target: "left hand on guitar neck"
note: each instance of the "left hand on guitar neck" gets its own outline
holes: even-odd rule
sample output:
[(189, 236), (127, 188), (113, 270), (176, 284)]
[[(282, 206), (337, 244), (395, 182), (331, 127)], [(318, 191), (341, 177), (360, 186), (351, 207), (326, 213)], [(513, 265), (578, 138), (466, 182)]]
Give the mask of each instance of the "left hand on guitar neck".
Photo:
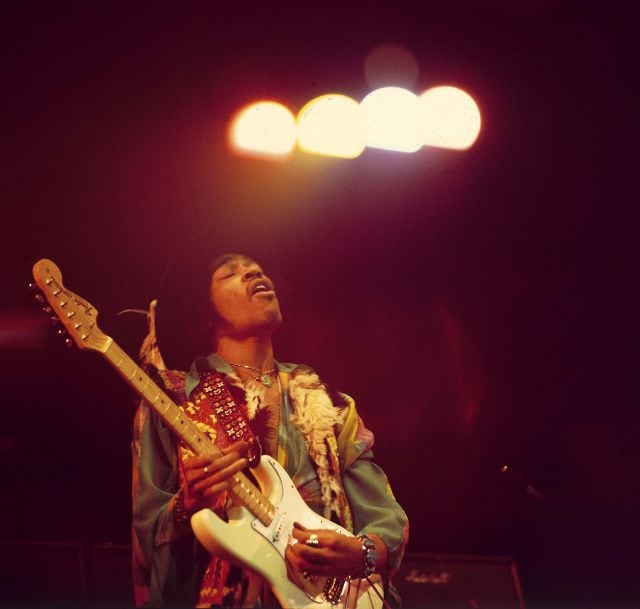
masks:
[[(363, 572), (363, 554), (361, 541), (355, 537), (348, 537), (334, 531), (325, 529), (319, 530), (309, 530), (296, 523), (292, 532), (292, 537), (287, 547), (285, 556), (291, 580), (295, 582), (296, 578), (291, 573), (292, 568), (296, 573), (329, 577), (345, 578), (351, 576), (357, 576)], [(376, 572), (384, 575), (384, 567), (387, 562), (387, 548), (377, 535), (370, 534), (371, 539), (375, 542), (377, 551)], [(307, 541), (312, 534), (317, 537), (318, 545), (314, 546), (306, 545)]]

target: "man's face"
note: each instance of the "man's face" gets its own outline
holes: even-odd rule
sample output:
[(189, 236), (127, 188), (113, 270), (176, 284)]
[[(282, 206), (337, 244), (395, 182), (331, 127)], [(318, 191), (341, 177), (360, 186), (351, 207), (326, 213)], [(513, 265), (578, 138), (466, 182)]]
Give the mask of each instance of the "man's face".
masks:
[(251, 336), (263, 336), (270, 335), (282, 321), (279, 303), (271, 280), (265, 276), (260, 266), (250, 259), (242, 256), (234, 256), (217, 268), (212, 274), (210, 289), (210, 301), (220, 320), (216, 325), (217, 336), (228, 336), (236, 338), (245, 338)]

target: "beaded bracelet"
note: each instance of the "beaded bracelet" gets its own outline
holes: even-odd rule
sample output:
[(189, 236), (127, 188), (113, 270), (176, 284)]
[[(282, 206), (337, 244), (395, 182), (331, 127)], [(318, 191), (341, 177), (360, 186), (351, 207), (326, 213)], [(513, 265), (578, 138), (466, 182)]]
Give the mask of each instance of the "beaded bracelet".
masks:
[(375, 571), (377, 559), (377, 552), (375, 543), (368, 535), (361, 535), (357, 537), (360, 541), (362, 545), (363, 559), (363, 578), (367, 578), (372, 575)]
[(174, 519), (176, 523), (181, 524), (187, 524), (189, 521), (189, 517), (185, 509), (184, 504), (184, 495), (183, 490), (181, 487), (175, 496), (174, 500), (173, 509)]

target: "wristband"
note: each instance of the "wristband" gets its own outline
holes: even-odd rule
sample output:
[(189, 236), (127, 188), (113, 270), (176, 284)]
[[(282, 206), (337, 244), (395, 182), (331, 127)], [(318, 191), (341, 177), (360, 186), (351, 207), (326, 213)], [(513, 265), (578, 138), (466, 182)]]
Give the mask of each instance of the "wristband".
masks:
[(377, 552), (375, 543), (371, 538), (366, 535), (361, 535), (357, 537), (360, 541), (362, 545), (363, 567), (363, 578), (367, 578), (372, 575), (375, 571), (377, 559)]

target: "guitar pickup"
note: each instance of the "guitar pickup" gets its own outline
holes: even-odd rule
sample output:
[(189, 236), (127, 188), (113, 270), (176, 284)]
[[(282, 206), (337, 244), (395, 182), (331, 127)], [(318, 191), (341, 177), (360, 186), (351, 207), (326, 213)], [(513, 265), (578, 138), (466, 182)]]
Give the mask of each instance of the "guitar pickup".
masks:
[(280, 514), (274, 526), (273, 525), (272, 540), (273, 542), (277, 542), (282, 536), (285, 526), (287, 522), (287, 514)]

